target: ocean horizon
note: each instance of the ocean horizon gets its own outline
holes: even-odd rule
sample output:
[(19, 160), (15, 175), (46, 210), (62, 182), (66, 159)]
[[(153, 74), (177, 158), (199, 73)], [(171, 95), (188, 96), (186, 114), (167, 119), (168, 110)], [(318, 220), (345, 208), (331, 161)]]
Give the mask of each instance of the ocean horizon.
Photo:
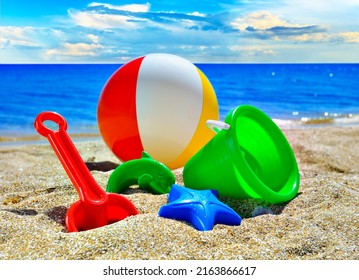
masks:
[[(281, 127), (304, 127), (310, 125), (359, 125), (359, 64), (355, 63), (213, 63), (194, 63), (205, 74), (211, 83), (216, 93), (220, 111), (220, 119), (224, 119), (227, 113), (235, 107), (246, 104), (255, 106), (263, 111), (268, 115)], [(69, 124), (69, 133), (80, 134), (98, 134), (97, 121), (97, 104), (104, 85), (111, 76), (122, 64), (89, 64), (0, 64), (0, 118), (0, 137), (31, 135), (37, 134), (33, 127), (34, 118), (42, 111), (56, 111), (65, 117)]]

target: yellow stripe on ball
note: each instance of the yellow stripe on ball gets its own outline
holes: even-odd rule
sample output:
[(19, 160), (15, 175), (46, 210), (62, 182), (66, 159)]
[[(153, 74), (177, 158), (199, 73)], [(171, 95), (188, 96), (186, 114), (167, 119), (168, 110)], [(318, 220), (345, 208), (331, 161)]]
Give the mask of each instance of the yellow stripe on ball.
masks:
[(190, 142), (186, 148), (183, 152), (177, 159), (167, 165), (172, 169), (173, 167), (184, 166), (187, 161), (200, 149), (215, 135), (214, 132), (207, 128), (206, 121), (210, 119), (215, 120), (219, 120), (219, 114), (217, 97), (213, 88), (207, 77), (205, 76), (201, 70), (196, 67), (201, 79), (203, 91), (203, 95), (202, 112), (200, 118), (198, 122), (197, 128)]

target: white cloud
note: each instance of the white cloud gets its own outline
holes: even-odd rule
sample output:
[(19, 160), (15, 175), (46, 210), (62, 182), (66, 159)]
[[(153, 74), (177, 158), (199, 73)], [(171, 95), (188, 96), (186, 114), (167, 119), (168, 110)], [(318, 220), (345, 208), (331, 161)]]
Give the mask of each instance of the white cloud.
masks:
[(351, 43), (359, 43), (359, 32), (341, 32), (343, 33), (339, 33), (339, 36), (343, 38), (344, 40), (345, 41)]
[(201, 17), (205, 17), (206, 15), (202, 13), (196, 12), (191, 12), (193, 13), (188, 13), (188, 15), (196, 16)]
[(331, 41), (334, 37), (328, 34), (322, 33), (318, 33), (314, 34), (303, 34), (295, 36), (291, 36), (290, 38), (292, 41), (303, 42), (327, 42)]
[(108, 28), (123, 28), (130, 29), (139, 28), (138, 22), (143, 22), (148, 20), (130, 16), (111, 14), (103, 14), (91, 12), (83, 11), (77, 11), (69, 10), (69, 15), (74, 21), (77, 25), (85, 27), (101, 29)]
[(329, 33), (329, 29), (327, 26), (314, 24), (305, 24), (289, 21), (280, 16), (268, 11), (257, 11), (240, 17), (231, 22), (231, 25), (247, 38), (253, 38), (263, 40), (267, 40), (278, 41), (285, 40), (297, 42), (330, 42), (334, 37)]
[(257, 11), (238, 18), (233, 21), (231, 25), (235, 28), (242, 31), (249, 27), (260, 30), (264, 30), (279, 26), (282, 27), (304, 27), (305, 25), (291, 23), (283, 19), (279, 16), (275, 15), (268, 11)]
[(92, 34), (87, 34), (87, 36), (86, 36), (90, 41), (94, 43), (98, 43), (100, 41), (100, 37), (96, 35)]
[(39, 41), (32, 38), (32, 36), (36, 32), (36, 28), (28, 26), (24, 27), (6, 26), (1, 26), (0, 46), (1, 48), (18, 46), (25, 47), (38, 47), (40, 46)]
[[(333, 24), (328, 14), (335, 15), (336, 9), (343, 12), (347, 11), (352, 15), (359, 5), (359, 1), (342, 0), (345, 10), (342, 5), (333, 5), (335, 0), (321, 0), (309, 2), (302, 0), (283, 0), (281, 6), (265, 1), (258, 2), (246, 1), (237, 7), (228, 4), (225, 9), (211, 14), (208, 9), (202, 10), (198, 8), (184, 12), (175, 9), (171, 11), (159, 10), (149, 11), (153, 8), (150, 3), (140, 4), (116, 5), (98, 2), (93, 2), (79, 10), (72, 9), (68, 10), (67, 18), (60, 23), (56, 21), (58, 28), (47, 27), (39, 28), (29, 26), (23, 27), (6, 26), (1, 28), (0, 45), (2, 54), (12, 54), (13, 60), (17, 61), (20, 52), (23, 58), (43, 59), (49, 61), (123, 61), (146, 53), (159, 51), (174, 53), (198, 61), (246, 61), (246, 57), (251, 61), (275, 61), (279, 58), (283, 61), (295, 58), (299, 60), (317, 58), (319, 53), (322, 60), (336, 58), (357, 61), (358, 56), (357, 52), (351, 52), (359, 41), (359, 33), (357, 27), (357, 15), (351, 17), (337, 16)], [(318, 49), (315, 57), (311, 54), (313, 49)], [(335, 50), (330, 52), (330, 56), (322, 49)], [(339, 20), (343, 20), (343, 24), (338, 24)], [(339, 51), (345, 47), (345, 51)], [(174, 7), (169, 5), (169, 9)]]
[(136, 12), (148, 12), (150, 9), (151, 4), (147, 2), (146, 4), (138, 4), (120, 5), (115, 5), (104, 3), (93, 2), (89, 4), (88, 7), (93, 7), (102, 6), (110, 9), (123, 11)]
[(241, 56), (272, 56), (277, 54), (278, 53), (270, 48), (265, 47), (249, 46), (244, 46), (232, 45), (234, 46), (229, 46), (228, 49), (236, 53)]
[(306, 34), (304, 34), (296, 36), (292, 36), (289, 38), (293, 41), (302, 42), (332, 42), (336, 43), (340, 42), (347, 43), (359, 43), (359, 32), (342, 32), (340, 33), (336, 33), (330, 34), (326, 33)]
[(98, 55), (98, 50), (105, 48), (101, 45), (92, 43), (93, 44), (77, 43), (64, 43), (60, 48), (52, 49), (47, 50), (45, 53), (47, 57), (62, 56), (74, 56), (78, 57), (85, 56), (94, 56)]

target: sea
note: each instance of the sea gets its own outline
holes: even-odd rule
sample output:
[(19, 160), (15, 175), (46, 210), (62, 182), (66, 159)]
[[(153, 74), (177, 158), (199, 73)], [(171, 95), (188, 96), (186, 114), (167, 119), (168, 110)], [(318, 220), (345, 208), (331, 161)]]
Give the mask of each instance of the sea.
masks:
[[(195, 64), (209, 79), (217, 95), (221, 119), (223, 120), (228, 112), (235, 107), (246, 104), (252, 105), (262, 110), (268, 115), (281, 127), (288, 127), (303, 128), (315, 126), (347, 125), (359, 125), (359, 64), (255, 64)], [(64, 116), (69, 124), (69, 133), (82, 134), (98, 134), (97, 117), (97, 111), (98, 101), (104, 86), (113, 73), (123, 65), (119, 64), (0, 64), (0, 138), (37, 134), (33, 126), (35, 117), (42, 111), (55, 111)]]

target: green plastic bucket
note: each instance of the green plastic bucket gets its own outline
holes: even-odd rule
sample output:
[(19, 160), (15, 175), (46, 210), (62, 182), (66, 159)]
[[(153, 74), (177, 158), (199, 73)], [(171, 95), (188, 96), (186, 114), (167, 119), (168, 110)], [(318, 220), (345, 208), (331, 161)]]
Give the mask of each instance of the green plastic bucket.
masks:
[(271, 203), (279, 203), (288, 201), (295, 197), (299, 188), (299, 170), (294, 154), (285, 136), (275, 123), (262, 111), (252, 106), (244, 105), (233, 109), (228, 114), (224, 123), (214, 121), (209, 123), (217, 134), (184, 165), (183, 176), (185, 186), (194, 189), (215, 189), (222, 195), (235, 198), (249, 198), (262, 199)]

